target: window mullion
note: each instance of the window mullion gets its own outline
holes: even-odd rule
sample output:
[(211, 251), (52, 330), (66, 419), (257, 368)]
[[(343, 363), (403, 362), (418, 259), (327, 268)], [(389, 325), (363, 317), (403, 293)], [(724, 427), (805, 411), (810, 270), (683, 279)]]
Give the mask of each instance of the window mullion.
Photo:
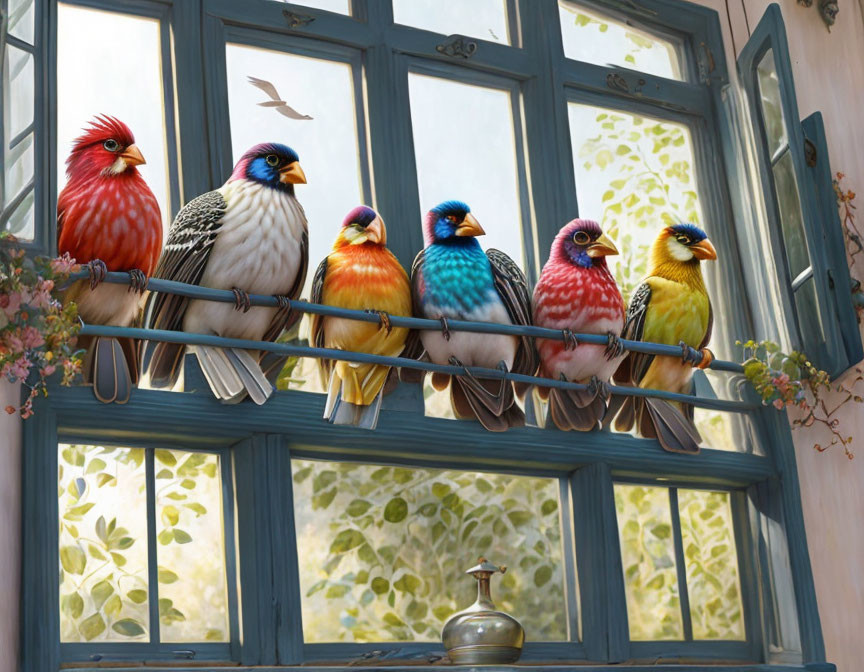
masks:
[(614, 497), (614, 486), (609, 465), (601, 462), (578, 469), (570, 478), (573, 507), (574, 531), (580, 591), (583, 642), (589, 661), (621, 662), (630, 658), (629, 632), (624, 581)]
[(147, 515), (148, 567), (149, 641), (154, 645), (158, 645), (160, 641), (160, 617), (159, 602), (156, 510), (155, 461), (155, 451), (148, 448), (145, 452), (145, 478)]
[(669, 488), (669, 502), (671, 515), (676, 567), (679, 592), (679, 600), (685, 641), (693, 641), (692, 619), (689, 602), (689, 594), (687, 584), (685, 559), (678, 502), (678, 488)]

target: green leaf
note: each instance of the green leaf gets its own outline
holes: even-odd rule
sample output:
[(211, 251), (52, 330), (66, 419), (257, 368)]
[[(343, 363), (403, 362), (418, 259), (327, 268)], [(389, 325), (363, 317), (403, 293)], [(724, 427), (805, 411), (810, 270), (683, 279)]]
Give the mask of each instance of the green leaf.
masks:
[(112, 481), (116, 482), (116, 478), (112, 475), (107, 473), (101, 473), (97, 475), (97, 487), (101, 488), (107, 484), (111, 483)]
[(395, 497), (388, 502), (384, 511), (384, 519), (391, 523), (396, 523), (400, 522), (406, 518), (408, 513), (408, 504), (402, 497)]
[(466, 525), (462, 533), (461, 538), (462, 542), (465, 542), (473, 531), (479, 525), (479, 521), (474, 520)]
[(95, 530), (98, 537), (102, 542), (107, 542), (108, 538), (108, 535), (106, 523), (104, 516), (100, 516), (97, 520), (95, 526)]
[(186, 478), (181, 481), (180, 486), (186, 489), (190, 490), (196, 488), (196, 483), (193, 479)]
[(178, 509), (172, 505), (168, 505), (162, 508), (161, 516), (163, 524), (167, 527), (172, 527), (178, 523), (180, 514)]
[(163, 468), (155, 475), (155, 479), (172, 479), (174, 476), (173, 472), (169, 469)]
[(388, 612), (383, 618), (384, 622), (391, 626), (398, 627), (407, 627), (407, 624), (402, 621), (396, 614), (392, 612)]
[(422, 584), (421, 580), (415, 576), (406, 573), (399, 579), (392, 584), (394, 588), (402, 592), (406, 592), (411, 594), (415, 594)]
[(624, 58), (625, 62), (627, 62), (635, 65), (636, 63), (635, 57), (631, 54), (626, 54)]
[(155, 458), (161, 463), (168, 467), (172, 467), (176, 466), (177, 462), (176, 458), (172, 452), (167, 450), (161, 449), (156, 449), (155, 452)]
[(313, 492), (317, 493), (325, 489), (335, 482), (338, 476), (336, 471), (330, 470), (325, 470), (315, 476), (313, 483)]
[(317, 581), (307, 592), (305, 597), (309, 597), (322, 590), (326, 587), (328, 582), (325, 578), (324, 580)]
[(337, 487), (334, 487), (320, 494), (313, 495), (312, 499), (313, 509), (317, 510), (322, 509), (326, 509), (333, 501), (337, 493)]
[(202, 504), (195, 502), (183, 504), (184, 507), (194, 511), (197, 515), (196, 517), (207, 514), (207, 510)]
[(651, 528), (651, 533), (655, 536), (661, 539), (666, 539), (670, 537), (671, 533), (671, 528), (669, 524), (665, 523), (661, 523), (656, 525)]
[(363, 544), (358, 550), (358, 558), (363, 562), (369, 565), (373, 565), (378, 564), (378, 559), (372, 547), (367, 544)]
[(344, 529), (338, 533), (330, 547), (330, 553), (343, 553), (359, 546), (366, 540), (363, 534), (353, 529)]
[(494, 487), (486, 480), (482, 478), (477, 478), (475, 481), (475, 486), (479, 492), (484, 493), (484, 494), (490, 492)]
[(601, 201), (601, 202), (605, 202), (613, 199), (616, 193), (612, 190), (607, 190), (603, 195)]
[(135, 540), (131, 537), (126, 536), (114, 541), (109, 544), (112, 548), (116, 548), (120, 550), (126, 550), (134, 544)]
[(127, 563), (127, 559), (121, 553), (111, 552), (110, 554), (114, 563), (118, 567), (123, 567)]
[(61, 547), (60, 552), (60, 556), (61, 564), (64, 570), (70, 573), (79, 575), (83, 574), (86, 564), (86, 554), (77, 546), (70, 545)]
[(135, 589), (127, 592), (127, 598), (136, 604), (140, 604), (144, 603), (147, 599), (147, 591), (142, 589)]
[(427, 604), (423, 602), (419, 602), (416, 600), (412, 600), (409, 604), (406, 610), (406, 615), (413, 621), (418, 621), (423, 619), (427, 614), (429, 609)]
[(102, 580), (95, 584), (91, 590), (91, 594), (96, 610), (100, 609), (105, 602), (114, 592), (113, 586), (107, 580)]
[(181, 529), (175, 528), (173, 531), (174, 541), (179, 544), (186, 544), (192, 542), (192, 537), (188, 533)]
[(432, 484), (432, 493), (435, 497), (439, 499), (443, 499), (446, 495), (450, 493), (451, 489), (450, 485), (444, 483), (436, 482)]
[(105, 469), (106, 465), (105, 461), (99, 458), (93, 458), (88, 465), (85, 471), (85, 475), (99, 472)]
[(534, 517), (532, 513), (528, 511), (512, 511), (507, 514), (507, 516), (515, 527), (521, 527), (533, 521)]
[(137, 637), (145, 634), (145, 630), (138, 621), (130, 618), (126, 618), (113, 623), (112, 629), (119, 634), (128, 637)]
[(552, 568), (546, 565), (544, 565), (535, 570), (533, 579), (536, 587), (541, 587), (547, 583), (552, 578), (553, 572)]
[(223, 631), (220, 629), (208, 629), (205, 635), (205, 641), (225, 641), (225, 637)]
[(418, 510), (420, 514), (426, 517), (430, 517), (434, 516), (438, 508), (436, 504), (432, 503), (428, 503), (421, 506)]
[(79, 624), (78, 629), (80, 634), (86, 641), (90, 641), (99, 636), (106, 628), (105, 623), (102, 617), (99, 613), (94, 613)]
[(113, 617), (119, 615), (122, 609), (122, 601), (118, 594), (113, 594), (106, 602), (104, 606), (104, 611), (106, 615)]
[(558, 502), (551, 498), (544, 501), (541, 507), (541, 512), (543, 516), (548, 515), (558, 510)]
[(438, 620), (443, 621), (447, 619), (454, 613), (454, 609), (449, 606), (438, 606), (433, 609), (433, 613)]
[(363, 515), (371, 508), (372, 504), (366, 500), (358, 499), (354, 499), (347, 507), (346, 511), (350, 516), (355, 517)]
[(382, 577), (374, 577), (370, 585), (373, 592), (379, 595), (387, 593), (389, 591), (390, 585), (388, 580)]
[(61, 609), (73, 619), (77, 620), (82, 615), (84, 607), (84, 603), (83, 599), (77, 591), (67, 595), (62, 596), (61, 601)]
[(359, 571), (353, 581), (357, 584), (364, 584), (368, 581), (369, 577), (369, 572), (366, 570)]
[(616, 155), (623, 156), (629, 154), (633, 151), (628, 145), (622, 144), (616, 148)]
[(312, 467), (311, 466), (298, 470), (293, 476), (294, 482), (299, 484), (303, 482), (310, 475), (312, 471)]
[(165, 495), (168, 498), (177, 501), (182, 501), (187, 499), (188, 495), (180, 493), (172, 492)]
[(331, 599), (339, 598), (343, 597), (350, 592), (351, 588), (352, 587), (344, 585), (338, 584), (329, 587), (325, 595), (326, 598)]
[(158, 570), (158, 582), (166, 584), (171, 584), (176, 582), (180, 579), (177, 574), (170, 570), (159, 565)]
[(659, 590), (663, 587), (665, 582), (665, 578), (663, 574), (659, 574), (656, 576), (646, 584), (646, 588), (653, 590)]

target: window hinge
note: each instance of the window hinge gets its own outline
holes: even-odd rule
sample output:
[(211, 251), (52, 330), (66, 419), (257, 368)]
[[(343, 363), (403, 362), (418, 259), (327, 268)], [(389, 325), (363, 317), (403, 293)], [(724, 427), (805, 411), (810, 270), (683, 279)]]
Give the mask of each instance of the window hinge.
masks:
[(817, 165), (818, 153), (816, 146), (811, 140), (805, 137), (804, 142), (805, 163), (810, 167), (814, 167)]
[(282, 13), (287, 23), (289, 28), (294, 29), (303, 28), (315, 20), (314, 16), (297, 13), (284, 9)]
[(193, 650), (175, 650), (171, 652), (175, 658), (188, 659), (194, 659), (197, 653)]
[(446, 40), (435, 47), (436, 51), (447, 56), (454, 58), (461, 58), (468, 59), (475, 55), (478, 49), (477, 43), (460, 35), (450, 35)]

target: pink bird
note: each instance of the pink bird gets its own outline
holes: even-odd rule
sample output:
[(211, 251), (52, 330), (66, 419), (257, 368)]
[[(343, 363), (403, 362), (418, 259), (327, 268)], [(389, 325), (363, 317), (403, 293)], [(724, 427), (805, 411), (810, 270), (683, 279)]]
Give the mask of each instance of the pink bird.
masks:
[[(618, 340), (624, 321), (624, 303), (616, 282), (608, 268), (605, 256), (619, 253), (614, 244), (595, 221), (575, 219), (564, 226), (557, 234), (533, 295), (534, 325), (564, 331), (565, 340), (538, 339), (541, 375), (550, 378), (590, 384), (589, 389), (584, 391), (538, 388), (541, 398), (548, 398), (550, 417), (559, 429), (589, 431), (599, 426), (605, 414), (609, 380), (620, 362), (621, 349)], [(574, 333), (600, 334), (608, 336), (608, 346), (576, 342)]]

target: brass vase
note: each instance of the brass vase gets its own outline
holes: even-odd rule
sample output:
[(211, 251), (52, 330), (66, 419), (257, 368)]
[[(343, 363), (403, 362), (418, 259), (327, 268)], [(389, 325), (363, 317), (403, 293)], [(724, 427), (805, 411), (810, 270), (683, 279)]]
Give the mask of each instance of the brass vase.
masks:
[(504, 664), (516, 662), (520, 657), (524, 641), (524, 629), (516, 619), (496, 609), (490, 594), (490, 579), (495, 572), (506, 573), (506, 566), (497, 567), (481, 557), (478, 565), (466, 571), (477, 579), (477, 599), (470, 607), (452, 616), (445, 624), (442, 633), (443, 644), (453, 664)]

